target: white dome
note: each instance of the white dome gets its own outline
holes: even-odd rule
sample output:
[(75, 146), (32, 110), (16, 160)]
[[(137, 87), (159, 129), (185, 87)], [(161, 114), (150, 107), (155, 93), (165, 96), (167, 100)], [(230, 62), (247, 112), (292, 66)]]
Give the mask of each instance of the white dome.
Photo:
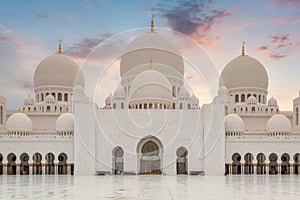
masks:
[(53, 86), (60, 87), (60, 86), (65, 87), (69, 87), (73, 88), (74, 85), (80, 85), (84, 88), (84, 78), (82, 73), (78, 65), (69, 57), (65, 55), (61, 54), (54, 54), (47, 57), (40, 62), (37, 67), (34, 73), (34, 88)]
[(159, 72), (155, 70), (145, 70), (145, 71), (138, 75), (133, 81), (131, 85), (130, 93), (129, 98), (130, 96), (130, 100), (144, 100), (149, 99), (162, 100), (166, 100), (171, 101), (172, 97), (171, 88), (170, 82), (168, 80), (164, 75)]
[[(120, 68), (120, 73), (122, 77), (126, 74), (126, 76), (131, 75), (136, 75), (140, 73), (142, 69), (139, 70), (135, 69), (141, 66), (148, 66), (150, 57), (152, 59), (156, 66), (159, 71), (166, 75), (170, 75), (175, 76), (178, 78), (183, 79), (184, 71), (184, 63), (180, 53), (178, 50), (168, 39), (156, 32), (148, 32), (138, 37), (131, 42), (128, 46), (124, 54), (121, 59)], [(134, 74), (131, 72), (134, 71)]]
[(190, 99), (193, 104), (199, 104), (199, 99), (193, 94)]
[(34, 103), (34, 102), (33, 98), (29, 95), (24, 99), (24, 105), (33, 105)]
[(249, 56), (245, 55), (243, 56), (239, 56), (228, 63), (223, 70), (221, 74), (220, 82), (220, 86), (223, 85), (227, 87), (227, 89), (242, 88), (259, 88), (267, 90), (268, 86), (268, 75), (263, 65), (257, 60)]
[(120, 87), (114, 92), (114, 96), (117, 97), (125, 97), (126, 95), (124, 90)]
[(54, 96), (50, 94), (45, 97), (45, 102), (48, 103), (52, 104), (56, 102), (56, 100)]
[(272, 97), (273, 98), (270, 98), (268, 102), (268, 106), (277, 106), (277, 100), (276, 99)]
[(257, 99), (253, 96), (251, 96), (247, 99), (247, 103), (250, 104), (256, 104), (257, 103)]
[(57, 131), (61, 132), (63, 131), (67, 131), (69, 132), (74, 130), (74, 117), (72, 113), (64, 113), (60, 115), (57, 119), (55, 124), (56, 130)]
[(106, 97), (105, 102), (106, 105), (111, 104), (112, 100), (112, 95), (110, 92), (110, 95)]
[(182, 87), (179, 92), (179, 97), (185, 97), (189, 98), (190, 96), (189, 92), (183, 87)]
[(8, 118), (7, 123), (7, 130), (9, 131), (13, 131), (28, 132), (32, 131), (32, 122), (30, 118), (25, 114), (23, 113), (18, 112), (13, 114)]
[(225, 118), (225, 131), (228, 132), (244, 132), (245, 128), (244, 123), (242, 119), (239, 115), (235, 114), (228, 114)]
[(275, 114), (268, 120), (267, 125), (267, 132), (275, 132), (286, 133), (291, 132), (291, 124), (289, 120), (285, 115), (279, 114)]

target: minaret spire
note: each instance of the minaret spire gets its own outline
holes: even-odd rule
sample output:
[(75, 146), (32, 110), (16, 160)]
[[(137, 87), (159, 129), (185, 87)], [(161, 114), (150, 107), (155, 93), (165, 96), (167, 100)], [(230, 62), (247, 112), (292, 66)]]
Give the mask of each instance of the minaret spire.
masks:
[(152, 17), (151, 22), (151, 32), (154, 32), (154, 14), (152, 14), (152, 15), (151, 19)]
[(246, 55), (245, 54), (245, 42), (243, 42), (242, 49), (242, 56)]
[(153, 68), (152, 63), (152, 58), (150, 58), (149, 69), (150, 70), (154, 69)]
[(60, 54), (62, 53), (62, 40), (59, 41), (58, 49), (57, 53)]

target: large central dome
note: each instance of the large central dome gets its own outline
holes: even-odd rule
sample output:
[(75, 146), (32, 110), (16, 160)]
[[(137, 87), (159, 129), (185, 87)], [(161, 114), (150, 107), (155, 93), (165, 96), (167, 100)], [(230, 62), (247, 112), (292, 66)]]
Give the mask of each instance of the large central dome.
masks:
[(249, 56), (245, 55), (241, 55), (231, 61), (226, 65), (221, 74), (220, 85), (224, 85), (227, 89), (244, 88), (258, 88), (267, 90), (268, 86), (268, 75), (263, 65), (257, 60)]
[(76, 85), (80, 85), (84, 88), (84, 80), (83, 75), (78, 65), (69, 57), (62, 54), (58, 53), (49, 56), (42, 60), (37, 67), (34, 73), (34, 88), (54, 86), (64, 87), (68, 87), (72, 88)]
[(184, 72), (184, 65), (183, 60), (179, 51), (168, 39), (156, 32), (148, 32), (138, 37), (131, 42), (128, 46), (125, 54), (121, 57), (120, 72), (121, 76), (134, 76), (140, 73), (139, 67), (146, 65), (147, 66), (151, 57), (158, 67), (158, 69), (155, 69), (168, 76), (174, 76), (178, 78), (182, 79)]

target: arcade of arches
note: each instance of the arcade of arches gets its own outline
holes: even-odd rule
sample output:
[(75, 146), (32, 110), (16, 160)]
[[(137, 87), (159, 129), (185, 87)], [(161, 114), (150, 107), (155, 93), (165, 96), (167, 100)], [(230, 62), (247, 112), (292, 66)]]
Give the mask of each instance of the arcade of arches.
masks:
[(244, 162), (242, 164), (242, 155), (238, 153), (234, 153), (232, 156), (232, 162), (225, 164), (225, 174), (300, 174), (300, 153), (295, 153), (291, 159), (290, 155), (287, 153), (283, 153), (282, 155), (278, 155), (274, 153), (269, 154), (268, 157), (264, 153), (260, 153), (256, 155), (256, 162), (254, 162), (254, 155), (250, 153), (246, 153), (243, 158), (244, 158)]
[(55, 164), (55, 155), (52, 153), (47, 153), (45, 156), (45, 163), (42, 162), (42, 155), (38, 152), (32, 155), (33, 162), (29, 163), (30, 156), (26, 153), (23, 153), (19, 156), (20, 162), (17, 162), (17, 155), (14, 153), (9, 153), (7, 156), (7, 163), (3, 163), (4, 157), (0, 152), (0, 175), (4, 174), (11, 175), (18, 175), (16, 174), (25, 175), (30, 175), (28, 174), (37, 175), (43, 175), (41, 174), (54, 175), (56, 174), (61, 175), (74, 175), (74, 164), (67, 162), (68, 158), (66, 153), (60, 153), (57, 158), (59, 162)]

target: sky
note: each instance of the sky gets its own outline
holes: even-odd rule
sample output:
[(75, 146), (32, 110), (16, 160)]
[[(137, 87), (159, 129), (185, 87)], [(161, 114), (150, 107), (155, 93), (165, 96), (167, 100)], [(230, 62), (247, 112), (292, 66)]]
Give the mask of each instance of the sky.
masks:
[[(150, 26), (151, 15), (155, 13), (155, 26), (174, 30), (182, 33), (194, 39), (204, 50), (214, 63), (219, 73), (229, 61), (240, 55), (242, 42), (245, 41), (246, 54), (258, 59), (265, 67), (269, 76), (269, 98), (273, 97), (277, 99), (281, 110), (292, 110), (292, 100), (299, 95), (300, 83), (299, 77), (300, 71), (299, 63), (300, 41), (300, 0), (254, 0), (250, 1), (242, 0), (188, 0), (179, 1), (167, 0), (163, 1), (151, 0), (112, 1), (108, 0), (66, 0), (62, 1), (56, 0), (49, 1), (29, 0), (25, 1), (17, 0), (2, 0), (0, 4), (0, 95), (7, 97), (7, 109), (14, 109), (23, 104), (23, 100), (28, 94), (33, 95), (33, 78), (34, 70), (42, 59), (56, 52), (59, 39), (63, 41), (63, 48), (64, 54), (69, 55), (80, 65), (91, 50), (105, 39), (121, 32), (137, 28)], [(119, 79), (118, 70), (111, 70), (111, 80)], [(185, 74), (185, 79), (188, 81), (193, 79), (192, 71), (191, 74)], [(205, 103), (210, 99), (206, 99), (201, 102)], [(192, 83), (192, 87), (198, 86)], [(198, 92), (197, 96), (202, 96)]]

